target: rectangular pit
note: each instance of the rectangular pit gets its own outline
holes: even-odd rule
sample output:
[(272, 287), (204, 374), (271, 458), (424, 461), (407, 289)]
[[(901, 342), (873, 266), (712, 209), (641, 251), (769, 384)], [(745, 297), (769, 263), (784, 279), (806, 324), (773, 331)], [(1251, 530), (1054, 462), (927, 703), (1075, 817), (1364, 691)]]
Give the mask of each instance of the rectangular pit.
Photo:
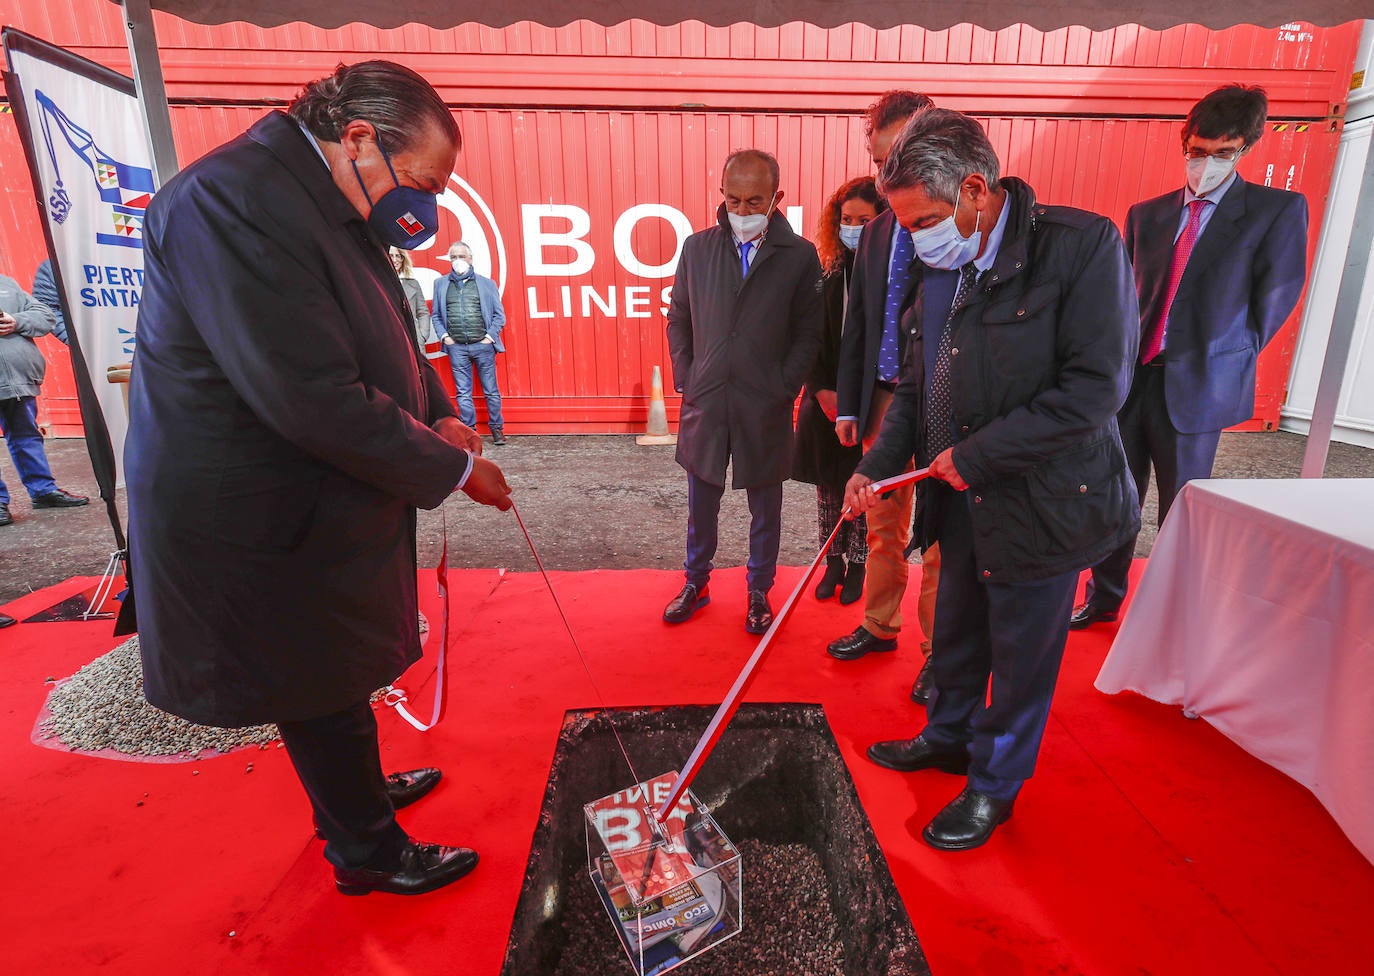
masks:
[[(680, 966), (680, 973), (786, 974), (790, 976), (928, 976), (930, 971), (820, 705), (802, 704), (743, 705), (691, 787), (742, 853), (744, 933)], [(583, 804), (634, 784), (603, 712), (569, 711), (561, 731), (510, 936), (501, 976), (607, 976), (632, 970), (588, 877)], [(708, 724), (714, 707), (676, 706), (609, 713), (641, 777), (648, 778), (678, 768)], [(832, 938), (836, 944), (824, 965), (810, 963), (819, 941)], [(799, 860), (820, 863), (802, 884), (788, 870)], [(833, 932), (820, 931), (819, 919), (833, 917)], [(749, 938), (767, 932), (765, 945)]]

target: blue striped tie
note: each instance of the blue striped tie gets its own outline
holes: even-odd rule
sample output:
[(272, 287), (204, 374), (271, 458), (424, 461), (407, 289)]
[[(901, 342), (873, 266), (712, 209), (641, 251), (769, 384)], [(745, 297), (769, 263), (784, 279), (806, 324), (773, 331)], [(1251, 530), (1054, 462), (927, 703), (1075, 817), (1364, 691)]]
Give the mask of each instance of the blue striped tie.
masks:
[(899, 228), (897, 234), (889, 277), (884, 315), (884, 325), (878, 359), (878, 377), (885, 382), (895, 382), (900, 371), (900, 357), (898, 335), (902, 302), (911, 278), (911, 262), (914, 255), (914, 247), (911, 236), (905, 229)]

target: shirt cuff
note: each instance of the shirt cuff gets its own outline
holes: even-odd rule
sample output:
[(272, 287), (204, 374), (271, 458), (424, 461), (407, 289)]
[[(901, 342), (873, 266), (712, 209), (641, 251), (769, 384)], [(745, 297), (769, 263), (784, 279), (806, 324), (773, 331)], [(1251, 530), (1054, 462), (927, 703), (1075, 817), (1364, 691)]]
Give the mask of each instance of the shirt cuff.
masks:
[(858, 418), (855, 416), (840, 415), (836, 417), (836, 422), (843, 421), (850, 421), (857, 422)]
[(467, 463), (463, 473), (455, 486), (453, 490), (458, 491), (463, 489), (475, 465), (474, 459), (472, 453), (465, 451), (467, 459)]

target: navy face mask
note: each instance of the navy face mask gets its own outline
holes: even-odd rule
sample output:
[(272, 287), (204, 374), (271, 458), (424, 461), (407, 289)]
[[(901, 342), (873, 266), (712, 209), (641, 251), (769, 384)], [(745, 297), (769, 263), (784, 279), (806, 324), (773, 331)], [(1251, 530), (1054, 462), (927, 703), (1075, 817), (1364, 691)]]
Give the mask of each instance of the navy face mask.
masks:
[(438, 228), (437, 197), (418, 189), (400, 185), (385, 149), (378, 141), (377, 145), (391, 173), (395, 186), (374, 203), (358, 171), (356, 161), (351, 161), (356, 178), (371, 207), (367, 222), (377, 236), (387, 245), (410, 250), (434, 236)]

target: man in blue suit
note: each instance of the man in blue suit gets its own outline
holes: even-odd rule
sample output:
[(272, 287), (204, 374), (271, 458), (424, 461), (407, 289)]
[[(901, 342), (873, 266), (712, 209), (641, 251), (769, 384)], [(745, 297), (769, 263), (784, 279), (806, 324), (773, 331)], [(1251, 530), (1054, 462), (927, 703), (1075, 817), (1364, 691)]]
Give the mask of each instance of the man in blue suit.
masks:
[(495, 356), (505, 350), (500, 338), (506, 319), (497, 286), (491, 279), (477, 274), (473, 268), (471, 248), (459, 240), (450, 245), (447, 259), (453, 264), (449, 275), (437, 279), (434, 286), (432, 320), (436, 335), (442, 342), (449, 357), (455, 381), (457, 409), (460, 421), (475, 430), (476, 416), (473, 400), (473, 374), (475, 369), (488, 410), (488, 423), (495, 446), (506, 444), (501, 396), (497, 378)]
[[(1221, 430), (1247, 420), (1253, 414), (1257, 357), (1294, 309), (1306, 279), (1307, 204), (1299, 193), (1248, 183), (1236, 173), (1236, 164), (1261, 139), (1267, 119), (1267, 99), (1262, 88), (1232, 85), (1215, 90), (1192, 107), (1182, 131), (1188, 181), (1184, 188), (1131, 207), (1124, 237), (1134, 268), (1142, 322), (1139, 366), (1118, 420), (1128, 462), (1143, 501), (1153, 465), (1159, 497), (1158, 518), (1161, 525), (1179, 489), (1190, 480), (1210, 478)], [(1124, 598), (1136, 541), (1133, 536), (1093, 569), (1085, 603), (1074, 609), (1069, 626), (1077, 630), (1099, 621), (1115, 621)]]

